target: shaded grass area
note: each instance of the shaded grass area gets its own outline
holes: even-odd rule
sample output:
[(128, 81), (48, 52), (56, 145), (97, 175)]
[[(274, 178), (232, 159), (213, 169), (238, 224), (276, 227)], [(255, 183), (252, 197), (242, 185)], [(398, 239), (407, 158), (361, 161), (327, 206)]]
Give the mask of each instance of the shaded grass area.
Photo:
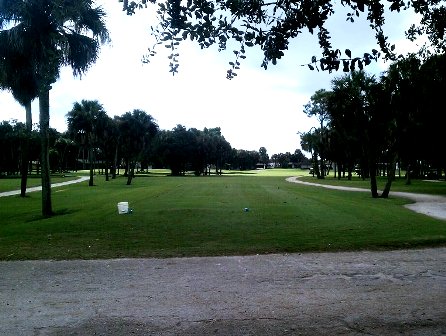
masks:
[[(394, 191), (408, 192), (437, 195), (442, 195), (446, 196), (446, 181), (442, 180), (427, 180), (413, 179), (410, 185), (406, 185), (406, 181), (404, 177), (396, 177), (392, 183), (391, 192)], [(323, 179), (318, 179), (307, 174), (302, 177), (302, 181), (313, 182), (322, 184), (335, 185), (363, 188), (366, 189), (370, 189), (370, 179), (363, 179), (357, 176), (353, 176), (350, 182), (346, 177), (339, 180), (330, 175)], [(378, 189), (383, 190), (387, 181), (387, 177), (377, 177)]]
[[(130, 257), (159, 257), (260, 254), (278, 252), (325, 251), (402, 248), (446, 245), (446, 222), (429, 218), (406, 209), (402, 205), (408, 201), (401, 199), (373, 199), (366, 193), (352, 193), (299, 185), (286, 182), (283, 176), (275, 176), (267, 171), (256, 175), (209, 177), (136, 177), (130, 186), (126, 186), (124, 177), (106, 183), (102, 178), (96, 178), (96, 186), (88, 188), (88, 181), (53, 190), (53, 204), (57, 215), (46, 220), (40, 217), (40, 192), (27, 198), (9, 197), (0, 199), (0, 260), (25, 259), (79, 259)], [(117, 215), (117, 203), (121, 201), (129, 201), (133, 214)]]

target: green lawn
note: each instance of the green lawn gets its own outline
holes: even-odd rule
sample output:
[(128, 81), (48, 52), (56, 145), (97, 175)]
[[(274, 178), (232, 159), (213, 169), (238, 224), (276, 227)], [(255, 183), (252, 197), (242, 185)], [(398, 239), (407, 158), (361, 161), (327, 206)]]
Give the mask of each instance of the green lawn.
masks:
[[(135, 257), (152, 257), (230, 255), (280, 252), (327, 251), (399, 248), (446, 245), (446, 221), (435, 220), (408, 210), (402, 206), (407, 200), (395, 198), (387, 199), (372, 199), (368, 193), (353, 193), (299, 185), (285, 181), (285, 176), (296, 175), (299, 171), (270, 171), (239, 173), (234, 172), (220, 177), (178, 177), (160, 176), (136, 177), (130, 186), (126, 186), (124, 177), (106, 183), (103, 176), (96, 176), (94, 187), (88, 187), (88, 182), (58, 188), (53, 191), (53, 206), (57, 213), (53, 218), (43, 219), (40, 215), (40, 193), (32, 193), (29, 198), (9, 197), (0, 199), (0, 260), (25, 259), (55, 259)], [(127, 215), (117, 215), (117, 203), (121, 201), (128, 201), (134, 213)]]

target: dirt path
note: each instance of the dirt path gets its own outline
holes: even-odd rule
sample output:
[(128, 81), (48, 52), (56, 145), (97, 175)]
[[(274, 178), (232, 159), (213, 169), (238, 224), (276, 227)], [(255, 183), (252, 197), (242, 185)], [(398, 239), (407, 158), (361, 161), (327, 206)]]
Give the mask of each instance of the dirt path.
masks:
[[(401, 197), (409, 199), (416, 203), (404, 205), (405, 207), (416, 212), (420, 213), (439, 219), (446, 220), (446, 197), (442, 196), (422, 194), (411, 193), (405, 192), (391, 192), (391, 196)], [(296, 183), (313, 186), (321, 187), (329, 189), (362, 192), (371, 192), (367, 189), (340, 186), (324, 185), (316, 183), (302, 181), (297, 177), (291, 177), (286, 179), (289, 182)]]
[[(51, 184), (51, 188), (58, 187), (73, 184), (82, 182), (90, 179), (88, 178), (90, 177), (83, 176), (85, 177), (79, 177), (78, 179), (69, 181)], [(15, 191), (0, 192), (0, 197), (5, 197), (17, 195), (20, 195), (21, 191), (19, 190), (13, 190)], [(39, 191), (43, 190), (41, 186), (37, 186), (39, 187), (35, 187), (27, 188), (27, 193)]]
[(132, 259), (81, 261), (38, 261), (0, 262), (0, 335), (277, 335), (446, 335), (446, 248), (404, 251), (331, 253), (166, 259)]

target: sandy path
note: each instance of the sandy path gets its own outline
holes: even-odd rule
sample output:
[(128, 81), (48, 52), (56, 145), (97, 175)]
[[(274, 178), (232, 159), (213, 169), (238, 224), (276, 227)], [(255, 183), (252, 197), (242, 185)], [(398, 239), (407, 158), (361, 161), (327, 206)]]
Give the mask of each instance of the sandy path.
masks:
[(404, 251), (328, 253), (253, 256), (158, 259), (133, 259), (74, 261), (28, 261), (0, 262), (0, 335), (251, 335), (446, 335), (446, 248)]
[[(420, 213), (439, 219), (446, 220), (446, 197), (442, 196), (422, 194), (411, 193), (405, 192), (391, 192), (391, 196), (401, 197), (409, 199), (416, 203), (404, 205), (405, 207), (414, 211)], [(290, 177), (286, 179), (289, 182), (312, 186), (320, 187), (330, 189), (350, 191), (363, 192), (371, 192), (367, 189), (348, 187), (340, 186), (324, 185), (316, 183), (302, 181), (297, 177)]]

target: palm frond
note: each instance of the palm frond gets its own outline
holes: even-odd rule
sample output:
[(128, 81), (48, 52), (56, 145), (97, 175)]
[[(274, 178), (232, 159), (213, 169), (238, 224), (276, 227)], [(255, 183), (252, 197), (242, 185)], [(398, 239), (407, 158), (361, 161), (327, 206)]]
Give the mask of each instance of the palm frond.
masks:
[(87, 71), (90, 66), (97, 60), (99, 49), (99, 45), (96, 40), (86, 36), (76, 33), (72, 33), (65, 36), (66, 43), (63, 44), (64, 64), (71, 66), (73, 70), (73, 74), (76, 76), (80, 76)]

